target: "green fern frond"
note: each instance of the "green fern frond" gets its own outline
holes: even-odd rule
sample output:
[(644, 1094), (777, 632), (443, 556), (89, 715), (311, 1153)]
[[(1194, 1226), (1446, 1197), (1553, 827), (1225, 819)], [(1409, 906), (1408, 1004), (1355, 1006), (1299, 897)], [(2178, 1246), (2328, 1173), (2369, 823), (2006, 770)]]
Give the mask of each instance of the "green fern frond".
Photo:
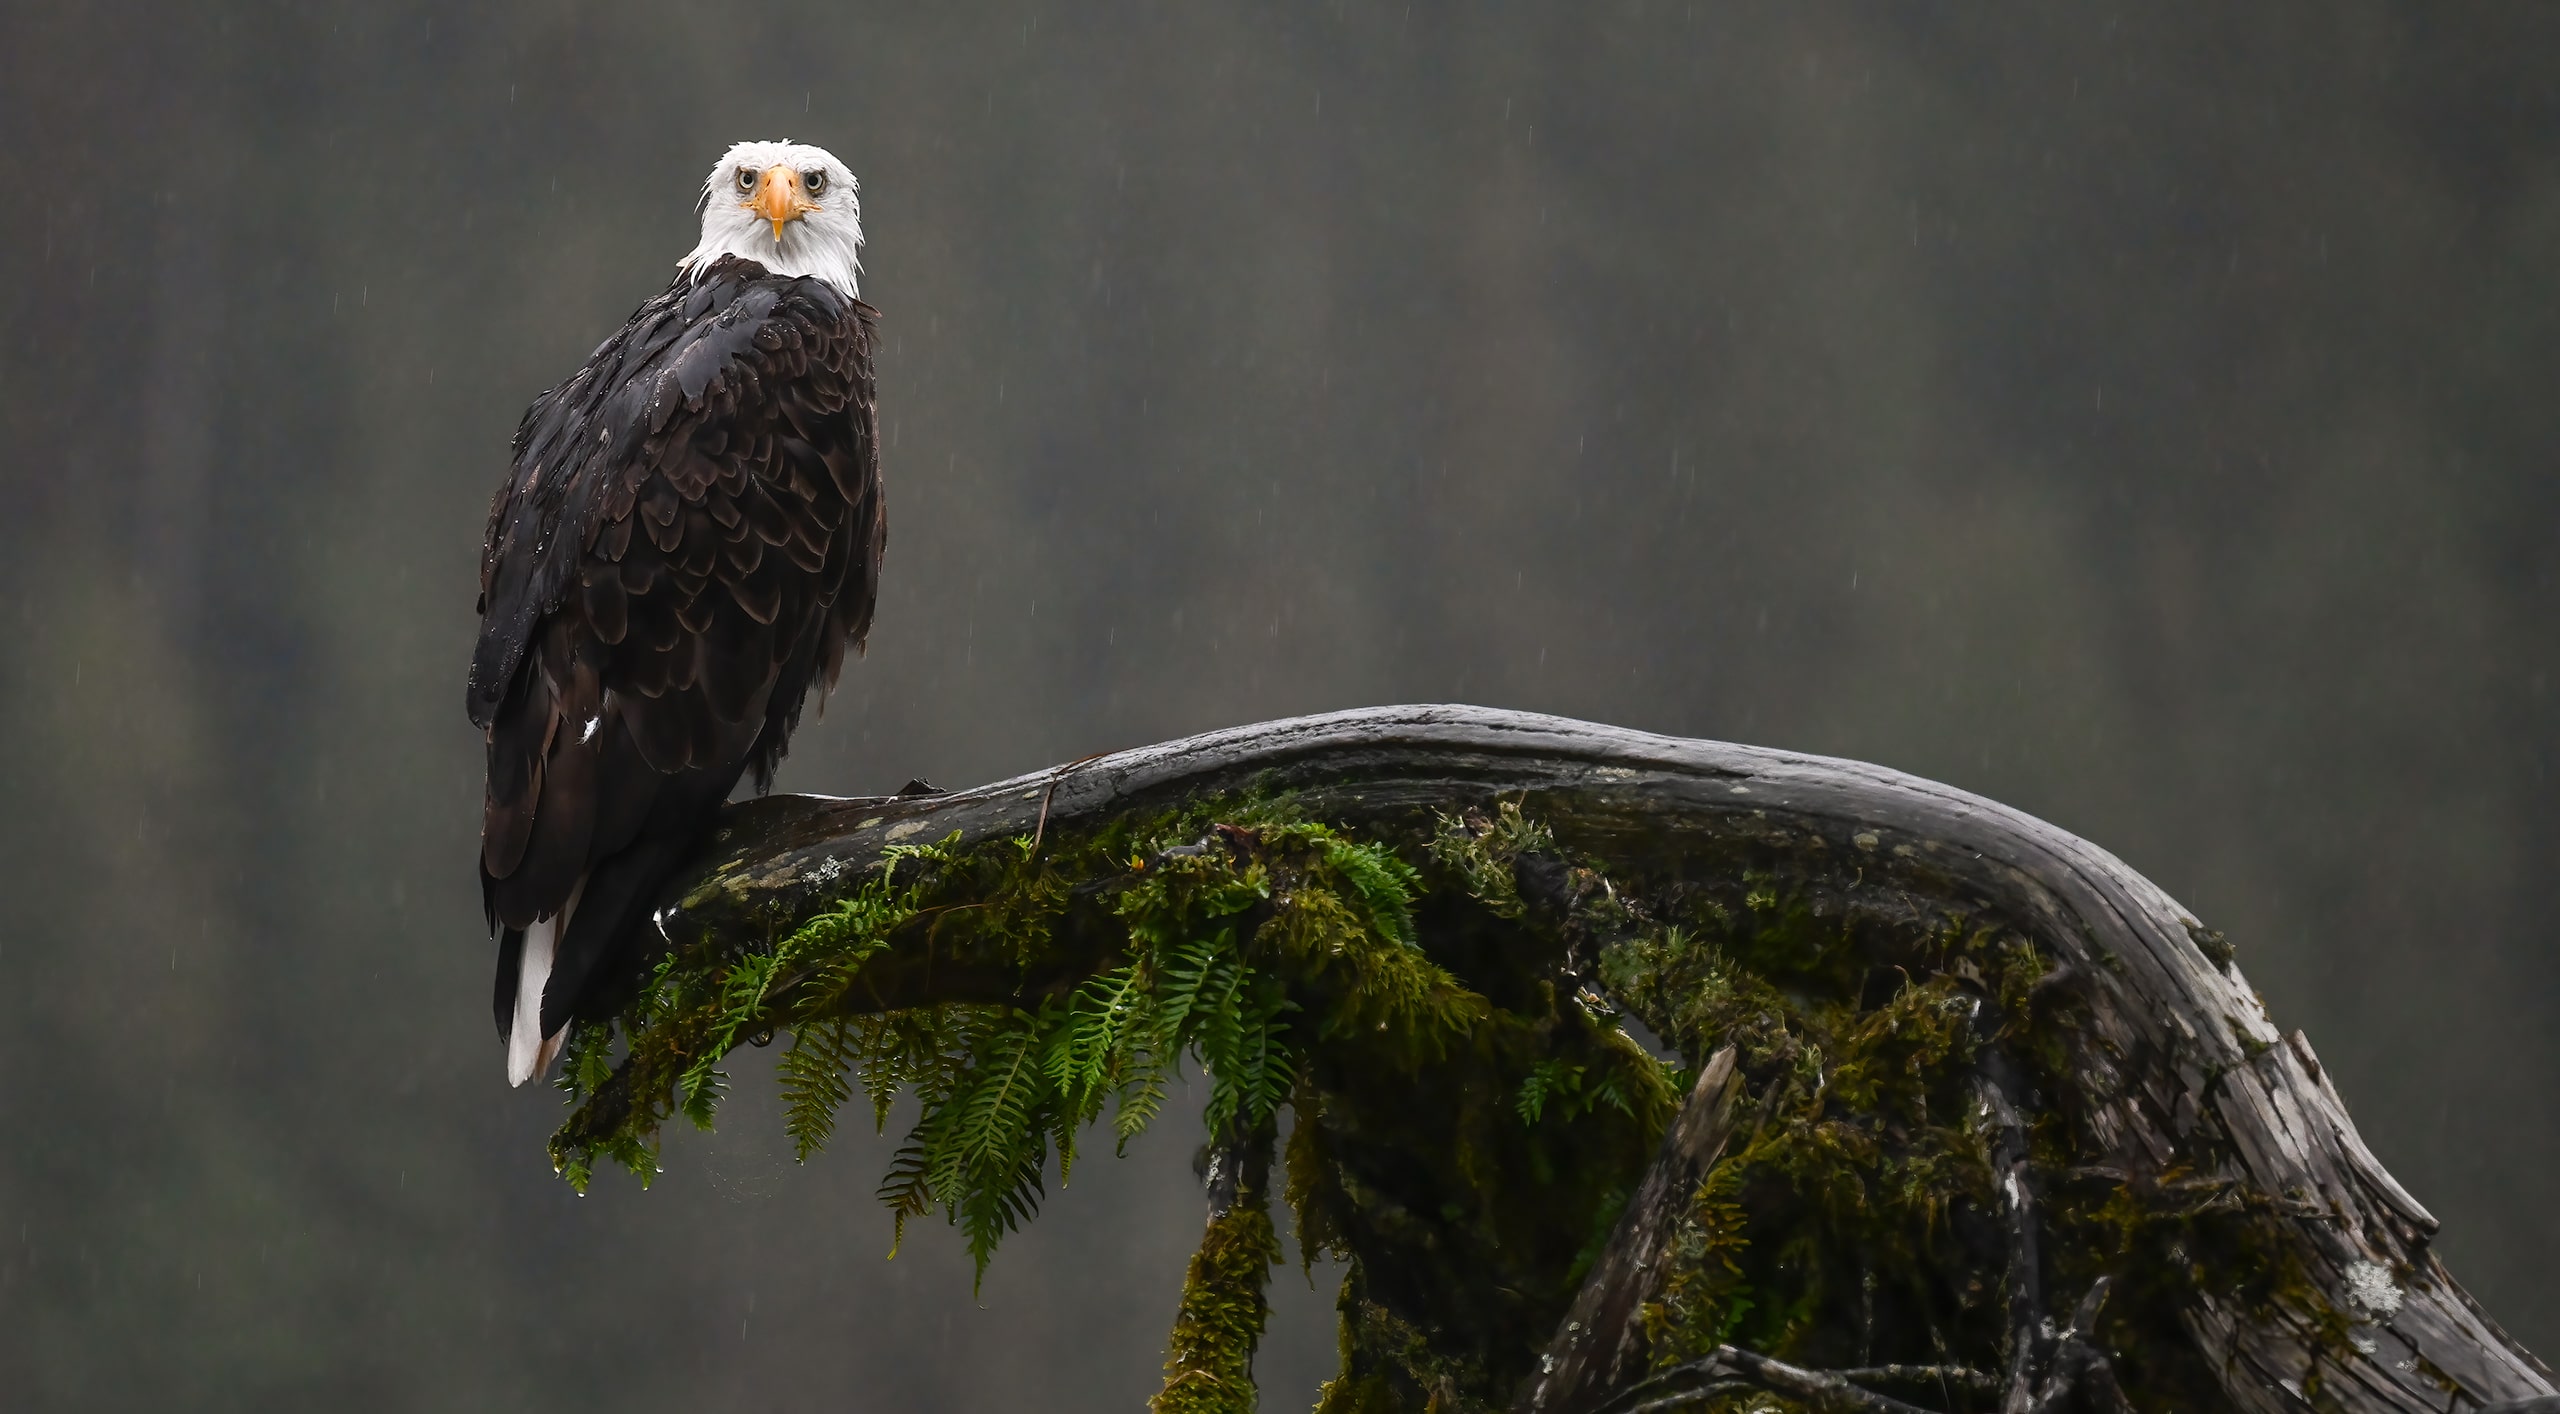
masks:
[(889, 1255), (894, 1258), (903, 1243), (904, 1230), (908, 1219), (922, 1216), (931, 1211), (933, 1194), (927, 1171), (928, 1158), (924, 1141), (912, 1135), (895, 1153), (889, 1168), (876, 1190), (876, 1196), (893, 1214), (893, 1240)]
[(762, 1016), (764, 999), (784, 958), (780, 953), (750, 954), (733, 965), (721, 983), (716, 1004), (716, 1014), (702, 1050), (680, 1078), (684, 1111), (700, 1128), (709, 1129), (723, 1083), (715, 1064), (756, 1028)]
[(561, 1073), (554, 1084), (576, 1100), (596, 1093), (612, 1073), (611, 1052), (614, 1034), (613, 1026), (607, 1022), (577, 1021), (572, 1023), (569, 1035), (563, 1047)]
[[(1193, 812), (1153, 826), (1030, 850), (1021, 838), (892, 847), (846, 896), (761, 947), (700, 944), (669, 953), (614, 1029), (582, 1027), (572, 1038), (568, 1084), (582, 1098), (608, 1083), (642, 1098), (611, 1131), (555, 1143), (563, 1173), (582, 1184), (599, 1155), (654, 1173), (657, 1123), (678, 1112), (707, 1128), (728, 1082), (721, 1068), (730, 1049), (770, 1030), (792, 1033), (777, 1066), (786, 1133), (802, 1159), (824, 1147), (856, 1091), (869, 1101), (876, 1129), (908, 1099), (915, 1115), (877, 1190), (902, 1245), (908, 1220), (937, 1213), (959, 1229), (980, 1277), (998, 1244), (1039, 1211), (1053, 1151), (1060, 1182), (1071, 1174), (1084, 1128), (1106, 1118), (1122, 1152), (1159, 1115), (1187, 1057), (1205, 1074), (1204, 1119), (1216, 1133), (1260, 1131), (1305, 1088), (1307, 1046), (1352, 1032), (1421, 1057), (1464, 1047), (1492, 1005), (1423, 953), (1415, 913), (1427, 879), (1391, 845), (1255, 809), (1225, 825)], [(876, 1013), (879, 957), (894, 944), (1041, 971), (1055, 966), (1058, 928), (1072, 908), (1096, 911), (1125, 931), (1119, 950), (1063, 990), (1020, 1005), (951, 1003)], [(1631, 1070), (1582, 1055), (1591, 1072), (1530, 1078), (1515, 1106), (1530, 1123), (1590, 1109), (1644, 1111), (1648, 1097)], [(1553, 845), (1512, 806), (1475, 837), (1478, 874), (1506, 879), (1519, 852)]]
[(1524, 1123), (1534, 1126), (1552, 1109), (1563, 1119), (1577, 1119), (1604, 1106), (1632, 1119), (1644, 1120), (1652, 1096), (1636, 1094), (1636, 1087), (1621, 1070), (1597, 1068), (1552, 1057), (1536, 1065), (1521, 1084), (1513, 1107)]
[(707, 1132), (713, 1128), (715, 1115), (720, 1100), (727, 1088), (726, 1073), (712, 1065), (698, 1061), (683, 1074), (680, 1086), (679, 1111), (699, 1129)]
[(1537, 1064), (1523, 1081), (1515, 1101), (1515, 1110), (1524, 1123), (1535, 1126), (1542, 1118), (1548, 1101), (1559, 1093), (1569, 1094), (1578, 1089), (1582, 1068), (1558, 1059), (1548, 1059)]
[(1231, 993), (1211, 1015), (1219, 1022), (1213, 1032), (1204, 1027), (1202, 1042), (1203, 1064), (1212, 1082), (1204, 1118), (1212, 1134), (1250, 1131), (1264, 1123), (1286, 1099), (1296, 1079), (1296, 1062), (1286, 1043), (1284, 1014), (1297, 1009), (1273, 982), (1252, 989), (1256, 995), (1247, 1000), (1242, 997), (1253, 981), (1250, 971), (1239, 967)]
[(1194, 1016), (1204, 994), (1215, 988), (1224, 953), (1232, 944), (1231, 932), (1224, 931), (1174, 945), (1157, 965), (1154, 1012), (1159, 1035), (1166, 1038), (1187, 1037), (1195, 1030)]
[(1127, 1145), (1146, 1129), (1161, 1109), (1165, 1099), (1168, 1065), (1157, 1051), (1144, 1051), (1136, 1055), (1114, 1091), (1114, 1129), (1117, 1152), (1125, 1157)]
[(1382, 938), (1407, 948), (1419, 948), (1410, 906), (1421, 890), (1420, 874), (1383, 844), (1350, 842), (1328, 832), (1321, 843), (1325, 862), (1351, 886), (1364, 908), (1369, 926)]
[(794, 1143), (796, 1157), (804, 1162), (832, 1136), (837, 1111), (851, 1096), (846, 1070), (857, 1061), (852, 1027), (846, 1019), (835, 1018), (799, 1029), (779, 1063), (780, 1087), (786, 1110), (785, 1133)]

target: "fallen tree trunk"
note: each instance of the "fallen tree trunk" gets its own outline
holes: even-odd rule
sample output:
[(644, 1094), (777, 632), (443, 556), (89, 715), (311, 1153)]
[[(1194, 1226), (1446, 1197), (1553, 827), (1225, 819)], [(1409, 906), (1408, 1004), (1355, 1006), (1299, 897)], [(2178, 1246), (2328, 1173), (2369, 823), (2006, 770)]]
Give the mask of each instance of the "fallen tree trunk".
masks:
[[(1953, 1061), (1915, 1054), (1906, 1068), (1938, 1089), (1937, 1140), (1900, 1121), (1860, 1120), (1844, 1055), (1747, 1044), (1744, 1071), (1764, 1130), (1778, 1113), (1833, 1117), (1843, 1142), (1953, 1156), (1928, 1173), (1989, 1172), (2007, 1204), (1967, 1198), (1962, 1177), (1926, 1201), (1957, 1250), (1974, 1241), (1982, 1271), (1947, 1274), (1959, 1305), (1990, 1287), (2004, 1348), (1905, 1364), (1928, 1373), (1899, 1396), (1943, 1408), (2058, 1408), (2084, 1398), (2108, 1328), (2092, 1325), (2107, 1279), (2125, 1382), (2245, 1410), (2452, 1411), (2551, 1395), (2551, 1373), (2479, 1310), (2430, 1249), (2437, 1222), (2375, 1160), (2304, 1036), (2275, 1027), (2219, 937), (2107, 852), (2000, 804), (1875, 766), (1472, 707), (1381, 708), (1269, 723), (1103, 756), (962, 793), (843, 800), (783, 796), (734, 807), (701, 874), (680, 888), (660, 924), (675, 950), (739, 949), (834, 907), (898, 845), (1022, 840), (1029, 858), (1126, 821), (1204, 801), (1285, 798), (1294, 814), (1421, 849), (1471, 809), (1470, 838), (1504, 805), (1553, 836), (1498, 858), (1512, 872), (1446, 909), (1423, 905), (1420, 946), (1500, 1007), (1524, 986), (1626, 1007), (1698, 1065), (1717, 1041), (1683, 987), (1797, 927), (1823, 940), (1839, 1017), (1884, 1017), (1892, 1005), (1960, 1004)], [(1345, 1305), (1349, 1370), (1338, 1407), (1600, 1408), (1648, 1375), (1642, 1360), (1563, 1405), (1537, 1403), (1539, 1349), (1570, 1351), (1589, 1331), (1521, 1338), (1564, 1317), (1573, 1248), (1485, 1255), (1463, 1224), (1411, 1212), (1415, 1161), (1359, 1105), (1395, 1078), (1314, 1042), (1301, 1068), (1297, 1126), (1333, 1105), (1310, 1168), (1335, 1176), (1331, 1238), (1355, 1265)], [(839, 1012), (878, 1013), (957, 1002), (1029, 1007), (1066, 994), (1125, 955), (1129, 940), (1093, 908), (1069, 901), (1040, 952), (908, 926), (893, 945), (864, 954)], [(1850, 1355), (1811, 1372), (1704, 1336), (1687, 1397), (1762, 1388), (1806, 1404), (1891, 1408), (1859, 1351), (1947, 1338), (1970, 1318), (1923, 1315), (1889, 1291), (1881, 1326), (1874, 1267), (1864, 1277), (1866, 1331), (1834, 1338), (1816, 1329), (1857, 1307), (1852, 1283), (1805, 1295), (1795, 1341)], [(636, 1130), (667, 1074), (626, 1064), (594, 1085), (558, 1142), (567, 1153), (605, 1152)], [(1609, 1302), (1617, 1323), (1646, 1322), (1653, 1370), (1675, 1369), (1670, 1310), (1656, 1293)], [(1658, 1189), (1650, 1242), (1682, 1217), (1695, 1177)], [(1948, 1118), (1946, 1066), (1970, 1067), (1980, 1113)], [(1539, 1264), (1526, 1297), (1482, 1263)], [(2245, 1252), (2200, 1251), (2199, 1232), (2245, 1233)]]

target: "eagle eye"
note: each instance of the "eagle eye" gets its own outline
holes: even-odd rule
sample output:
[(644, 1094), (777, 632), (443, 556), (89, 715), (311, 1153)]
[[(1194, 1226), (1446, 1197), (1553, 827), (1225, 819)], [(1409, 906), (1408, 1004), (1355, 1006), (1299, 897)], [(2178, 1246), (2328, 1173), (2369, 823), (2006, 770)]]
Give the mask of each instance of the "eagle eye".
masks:
[(736, 177), (738, 188), (743, 192), (753, 192), (757, 182), (757, 174), (753, 168), (742, 166), (737, 171)]
[(825, 187), (827, 179), (826, 173), (822, 170), (812, 170), (802, 174), (806, 191), (812, 196), (818, 195)]

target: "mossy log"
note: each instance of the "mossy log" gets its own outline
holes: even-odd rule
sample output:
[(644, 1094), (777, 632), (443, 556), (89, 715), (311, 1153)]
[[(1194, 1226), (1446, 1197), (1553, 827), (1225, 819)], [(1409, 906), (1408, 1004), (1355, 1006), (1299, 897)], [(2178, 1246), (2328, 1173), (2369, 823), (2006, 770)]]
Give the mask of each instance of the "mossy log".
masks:
[[(2430, 1248), (2437, 1223), (2367, 1149), (2306, 1037), (2275, 1026), (2220, 936), (2106, 851), (1998, 803), (1872, 765), (1467, 706), (1361, 710), (1250, 726), (1088, 759), (971, 791), (878, 798), (775, 797), (733, 807), (710, 856), (659, 918), (671, 948), (739, 947), (830, 909), (898, 845), (1011, 841), (1028, 855), (1219, 800), (1286, 800), (1292, 814), (1421, 855), (1458, 820), (1534, 819), (1552, 845), (1500, 856), (1507, 875), (1464, 897), (1422, 899), (1418, 943), (1528, 1041), (1485, 1043), (1432, 1069), (1350, 1037), (1310, 1045), (1298, 1081), (1290, 1195), (1353, 1266), (1343, 1299), (1345, 1368), (1327, 1410), (1542, 1408), (1539, 1373), (1589, 1335), (1568, 1310), (1642, 1322), (1645, 1355), (1573, 1394), (1570, 1409), (1687, 1407), (1771, 1395), (1805, 1407), (2039, 1410), (2114, 1404), (2109, 1358), (2136, 1406), (2454, 1412), (2550, 1397), (2552, 1375), (2470, 1299)], [(1484, 1128), (1474, 1089), (1519, 1085), (1534, 1060), (1580, 1045), (1573, 999), (1628, 1010), (1693, 1068), (1740, 1042), (1738, 1135), (1717, 1179), (1641, 1182), (1669, 1113), (1575, 1130), (1563, 1148)], [(953, 1002), (1039, 1007), (1111, 965), (1128, 941), (1102, 914), (1065, 906), (1036, 956), (967, 933), (910, 928), (860, 962), (843, 1010), (881, 1013)], [(1602, 1236), (1662, 1244), (1666, 1224), (1685, 1224), (1686, 1257), (1644, 1261), (1700, 1297), (1575, 1293), (1583, 1280), (1625, 1281)], [(653, 1100), (599, 1065), (562, 1142), (593, 1148)], [(1756, 1223), (1745, 1258), (1716, 1245), (1717, 1212)], [(1727, 1271), (1760, 1282), (1761, 1309), (1715, 1287)], [(1771, 1230), (1785, 1214), (1825, 1233)]]

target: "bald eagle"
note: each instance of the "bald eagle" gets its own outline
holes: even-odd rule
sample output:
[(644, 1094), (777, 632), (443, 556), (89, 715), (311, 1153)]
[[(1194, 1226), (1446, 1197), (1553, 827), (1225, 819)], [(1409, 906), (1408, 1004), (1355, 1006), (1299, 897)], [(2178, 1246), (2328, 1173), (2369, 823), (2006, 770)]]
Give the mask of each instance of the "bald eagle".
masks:
[(848, 645), (860, 652), (872, 618), (885, 535), (872, 369), (876, 312), (856, 298), (862, 237), (856, 178), (828, 151), (782, 141), (731, 147), (702, 187), (700, 239), (670, 284), (525, 413), (487, 523), (467, 710), (487, 741), (480, 873), (487, 920), (499, 944), (494, 1011), (514, 1086), (548, 1069), (573, 1019), (608, 1017), (654, 961), (648, 911), (671, 872), (699, 847), (742, 775), (765, 789), (812, 687), (832, 689)]

